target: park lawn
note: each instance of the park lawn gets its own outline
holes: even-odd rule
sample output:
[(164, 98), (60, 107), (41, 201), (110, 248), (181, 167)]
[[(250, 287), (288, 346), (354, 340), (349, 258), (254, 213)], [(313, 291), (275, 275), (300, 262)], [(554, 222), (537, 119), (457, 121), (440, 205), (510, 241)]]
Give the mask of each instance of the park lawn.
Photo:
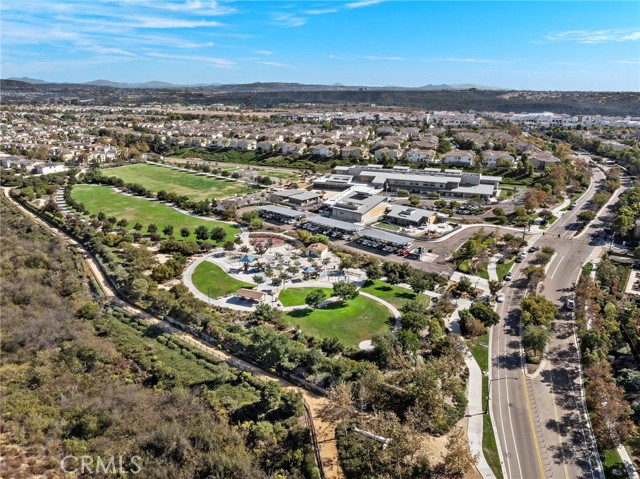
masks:
[(513, 259), (507, 263), (502, 264), (498, 263), (496, 266), (496, 272), (499, 281), (503, 281), (504, 276), (510, 271), (515, 262), (515, 258)]
[(280, 171), (276, 170), (265, 170), (267, 171), (262, 171), (258, 173), (260, 176), (264, 176), (287, 180), (295, 180), (299, 179), (299, 175), (293, 172)]
[(192, 275), (192, 281), (196, 288), (202, 293), (214, 299), (231, 293), (235, 293), (239, 288), (253, 288), (257, 285), (244, 282), (236, 279), (230, 276), (217, 265), (208, 261), (202, 261), (195, 269)]
[(158, 202), (130, 196), (119, 193), (107, 186), (75, 185), (72, 191), (72, 197), (87, 208), (91, 214), (96, 214), (102, 211), (108, 216), (114, 216), (119, 219), (125, 218), (130, 222), (129, 227), (138, 222), (144, 225), (142, 232), (147, 234), (147, 226), (151, 223), (155, 223), (158, 228), (158, 233), (162, 235), (162, 229), (167, 225), (174, 225), (174, 236), (178, 239), (182, 238), (179, 233), (181, 228), (188, 227), (192, 234), (186, 239), (196, 240), (194, 232), (198, 226), (203, 225), (209, 230), (214, 227), (219, 226), (223, 227), (227, 233), (226, 240), (233, 240), (235, 235), (241, 231), (238, 227), (223, 222), (211, 221), (181, 213), (170, 207)]
[(400, 310), (407, 302), (418, 300), (426, 305), (429, 305), (430, 297), (423, 294), (417, 294), (408, 289), (386, 283), (380, 280), (376, 280), (372, 282), (368, 280), (360, 290), (379, 298), (393, 305)]
[(370, 339), (375, 335), (389, 330), (389, 318), (393, 316), (385, 306), (369, 298), (359, 296), (355, 299), (345, 303), (338, 301), (329, 304), (326, 308), (313, 310), (305, 309), (291, 311), (286, 314), (287, 319), (294, 325), (299, 328), (305, 333), (320, 338), (337, 338), (343, 345), (357, 349), (361, 341)]
[(147, 189), (156, 192), (161, 190), (187, 196), (191, 199), (197, 201), (208, 199), (223, 199), (237, 194), (242, 195), (254, 191), (246, 183), (205, 176), (198, 176), (195, 172), (191, 173), (166, 167), (149, 164), (132, 164), (103, 170), (104, 176), (114, 176), (122, 179), (127, 183), (138, 183)]
[(281, 291), (279, 297), (280, 302), (286, 307), (304, 305), (306, 296), (312, 291), (319, 289), (324, 291), (327, 295), (327, 298), (331, 297), (333, 293), (333, 288), (308, 287), (303, 288), (288, 288)]

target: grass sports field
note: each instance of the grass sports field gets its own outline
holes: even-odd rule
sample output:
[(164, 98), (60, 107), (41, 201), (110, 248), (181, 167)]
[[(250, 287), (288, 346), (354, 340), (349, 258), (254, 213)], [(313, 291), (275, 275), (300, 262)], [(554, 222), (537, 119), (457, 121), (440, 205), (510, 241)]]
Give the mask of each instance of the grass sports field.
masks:
[(386, 283), (379, 280), (372, 281), (367, 281), (361, 289), (363, 291), (379, 298), (393, 305), (399, 309), (408, 302), (418, 300), (428, 305), (430, 300), (429, 296), (422, 294), (417, 294), (408, 289)]
[(253, 288), (255, 285), (236, 280), (227, 274), (218, 266), (208, 261), (204, 261), (195, 268), (192, 277), (193, 283), (199, 291), (212, 298), (216, 298), (224, 296), (230, 293), (234, 293), (240, 288)]
[(174, 235), (177, 239), (181, 239), (179, 232), (182, 227), (190, 228), (191, 234), (187, 239), (196, 240), (194, 232), (198, 226), (203, 225), (210, 229), (216, 226), (220, 226), (224, 228), (227, 234), (226, 240), (233, 240), (235, 234), (240, 232), (239, 228), (226, 223), (206, 220), (181, 213), (170, 207), (158, 202), (129, 196), (116, 192), (108, 186), (77, 185), (73, 187), (72, 195), (75, 200), (83, 204), (92, 213), (96, 214), (102, 211), (108, 216), (114, 216), (119, 219), (126, 218), (130, 223), (128, 227), (132, 227), (137, 221), (144, 226), (142, 233), (147, 233), (147, 226), (151, 223), (156, 223), (160, 235), (165, 225), (172, 225), (174, 229)]
[(154, 192), (162, 190), (169, 192), (174, 192), (179, 195), (185, 195), (194, 200), (213, 199), (223, 199), (237, 194), (242, 195), (254, 190), (244, 183), (204, 176), (199, 176), (195, 174), (160, 166), (148, 164), (135, 164), (106, 169), (102, 171), (105, 176), (113, 176), (121, 178), (127, 183), (137, 183)]
[(281, 291), (278, 299), (285, 307), (292, 306), (304, 305), (306, 296), (312, 291), (319, 289), (323, 290), (326, 294), (327, 298), (331, 297), (333, 292), (332, 288), (325, 288), (307, 287), (305, 288), (288, 288)]
[(290, 311), (286, 315), (287, 319), (293, 324), (307, 334), (321, 338), (336, 337), (346, 346), (358, 349), (358, 344), (364, 340), (371, 339), (374, 335), (389, 330), (389, 319), (392, 315), (386, 307), (369, 298), (359, 296), (355, 299), (344, 303), (339, 301), (329, 304), (326, 308), (314, 310), (306, 309)]

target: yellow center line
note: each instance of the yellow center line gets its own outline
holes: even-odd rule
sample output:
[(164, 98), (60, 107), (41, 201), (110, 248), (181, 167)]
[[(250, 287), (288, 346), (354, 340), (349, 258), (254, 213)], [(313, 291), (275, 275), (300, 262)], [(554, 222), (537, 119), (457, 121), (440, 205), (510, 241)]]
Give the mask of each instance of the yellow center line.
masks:
[(541, 476), (539, 476), (543, 479), (545, 478), (543, 465), (540, 451), (537, 439), (536, 437), (535, 428), (532, 415), (526, 382), (526, 378), (522, 372), (522, 380), (525, 397), (527, 410), (530, 422), (533, 440), (537, 455)]

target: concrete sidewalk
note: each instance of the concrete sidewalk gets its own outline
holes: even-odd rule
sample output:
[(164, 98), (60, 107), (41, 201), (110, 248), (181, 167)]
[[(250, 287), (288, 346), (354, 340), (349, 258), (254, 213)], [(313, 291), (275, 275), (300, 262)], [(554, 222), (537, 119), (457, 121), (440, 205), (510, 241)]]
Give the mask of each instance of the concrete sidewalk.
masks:
[(467, 393), (468, 406), (467, 411), (468, 420), (467, 435), (471, 453), (478, 456), (477, 470), (482, 475), (483, 479), (489, 479), (497, 477), (491, 469), (487, 462), (482, 449), (484, 411), (482, 405), (482, 382), (483, 374), (478, 364), (472, 354), (467, 350), (465, 354), (465, 362), (469, 371), (469, 379)]

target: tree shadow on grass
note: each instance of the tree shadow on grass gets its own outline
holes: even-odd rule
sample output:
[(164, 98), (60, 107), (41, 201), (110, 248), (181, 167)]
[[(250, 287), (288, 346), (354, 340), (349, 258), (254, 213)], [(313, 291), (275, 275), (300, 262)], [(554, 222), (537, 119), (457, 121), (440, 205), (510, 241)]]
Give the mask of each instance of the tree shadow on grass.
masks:
[[(306, 308), (302, 309), (298, 309), (291, 311), (288, 313), (291, 317), (296, 318), (304, 318), (309, 316), (314, 310), (310, 308)], [(334, 311), (342, 309), (347, 307), (347, 304), (341, 301), (335, 301), (330, 303), (319, 309), (322, 310), (330, 310)]]

